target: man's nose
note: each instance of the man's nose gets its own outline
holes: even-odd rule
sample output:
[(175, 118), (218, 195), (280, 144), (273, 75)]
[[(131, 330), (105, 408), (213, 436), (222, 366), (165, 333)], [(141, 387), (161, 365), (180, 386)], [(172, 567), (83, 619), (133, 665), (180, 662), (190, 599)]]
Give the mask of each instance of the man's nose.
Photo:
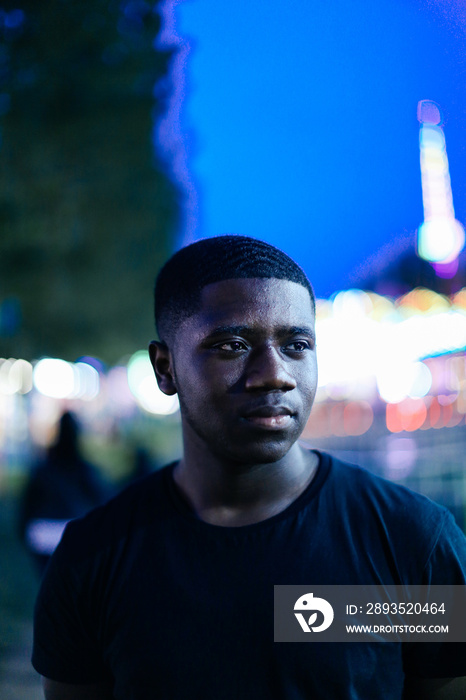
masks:
[(280, 349), (268, 345), (257, 349), (252, 352), (247, 363), (245, 387), (248, 390), (280, 390), (285, 391), (290, 390), (296, 387), (296, 382), (294, 378), (290, 373), (286, 359), (281, 354)]

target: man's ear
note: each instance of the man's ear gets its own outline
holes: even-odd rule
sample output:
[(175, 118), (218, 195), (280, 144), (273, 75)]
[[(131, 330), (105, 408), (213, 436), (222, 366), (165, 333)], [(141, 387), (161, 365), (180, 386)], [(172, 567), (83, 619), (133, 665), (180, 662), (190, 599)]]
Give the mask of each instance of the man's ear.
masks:
[(151, 341), (149, 348), (149, 352), (150, 358), (160, 390), (167, 395), (173, 395), (177, 393), (176, 385), (174, 378), (172, 358), (169, 348), (165, 343), (158, 341)]

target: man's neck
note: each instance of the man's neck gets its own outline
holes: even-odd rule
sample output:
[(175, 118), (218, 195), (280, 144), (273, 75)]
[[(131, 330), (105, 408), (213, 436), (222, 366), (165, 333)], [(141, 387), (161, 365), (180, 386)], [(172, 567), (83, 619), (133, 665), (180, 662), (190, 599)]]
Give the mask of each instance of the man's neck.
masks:
[(307, 487), (314, 477), (318, 464), (318, 456), (314, 453), (303, 449), (296, 443), (288, 454), (278, 462), (255, 465), (239, 465), (220, 460), (213, 455), (204, 456), (202, 463), (189, 454), (184, 456), (174, 471), (174, 480), (182, 496), (194, 513), (202, 520), (215, 525), (234, 527), (252, 524), (268, 519), (286, 509)]

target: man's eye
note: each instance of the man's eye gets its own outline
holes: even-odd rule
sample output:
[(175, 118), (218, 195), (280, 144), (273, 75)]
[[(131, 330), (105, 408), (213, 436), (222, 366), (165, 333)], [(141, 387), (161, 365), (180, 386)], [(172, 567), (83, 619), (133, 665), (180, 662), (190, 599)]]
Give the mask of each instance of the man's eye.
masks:
[(298, 352), (300, 353), (310, 348), (310, 344), (306, 341), (300, 341), (302, 340), (298, 341), (294, 341), (294, 342), (287, 345), (286, 348), (289, 351), (294, 352)]
[(239, 352), (247, 348), (246, 347), (245, 344), (240, 341), (230, 341), (222, 343), (216, 345), (215, 348), (222, 351), (227, 352)]

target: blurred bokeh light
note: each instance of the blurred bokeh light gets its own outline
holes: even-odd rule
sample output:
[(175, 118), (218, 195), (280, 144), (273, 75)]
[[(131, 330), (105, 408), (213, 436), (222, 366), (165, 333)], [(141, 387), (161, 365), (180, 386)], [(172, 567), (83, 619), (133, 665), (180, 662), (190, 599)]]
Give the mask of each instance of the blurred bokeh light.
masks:
[[(304, 434), (305, 439), (332, 437), (355, 437), (382, 430), (390, 434), (453, 427), (466, 423), (466, 289), (448, 297), (420, 287), (396, 298), (354, 289), (339, 292), (330, 299), (318, 299), (316, 324), (319, 383), (315, 405)], [(71, 408), (79, 413), (91, 429), (104, 432), (115, 421), (122, 425), (140, 415), (160, 421), (178, 420), (179, 404), (177, 396), (165, 396), (158, 387), (147, 350), (140, 350), (117, 365), (107, 367), (95, 357), (81, 357), (74, 363), (58, 358), (42, 358), (33, 363), (17, 358), (0, 358), (0, 465), (24, 463), (34, 446), (44, 446), (51, 440), (54, 424), (63, 408)]]
[(151, 413), (161, 415), (169, 415), (175, 413), (179, 408), (178, 396), (168, 396), (161, 392), (155, 379), (154, 372), (147, 351), (138, 351), (130, 359), (127, 370), (129, 387), (136, 398), (140, 406)]

